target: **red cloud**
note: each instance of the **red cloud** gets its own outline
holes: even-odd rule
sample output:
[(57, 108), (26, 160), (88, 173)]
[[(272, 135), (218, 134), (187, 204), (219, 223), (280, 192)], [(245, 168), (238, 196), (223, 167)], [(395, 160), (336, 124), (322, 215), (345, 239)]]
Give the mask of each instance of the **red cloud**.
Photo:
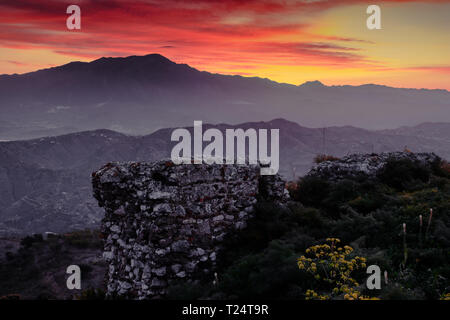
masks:
[[(322, 65), (335, 66), (343, 65), (360, 66), (369, 66), (374, 64), (351, 46), (351, 42), (365, 42), (365, 40), (342, 37), (331, 37), (317, 36), (320, 42), (290, 42), (268, 41), (267, 39), (280, 35), (298, 35), (308, 26), (301, 23), (288, 23), (279, 18), (274, 18), (273, 13), (307, 13), (347, 4), (368, 3), (362, 0), (308, 1), (245, 0), (203, 0), (189, 1), (173, 0), (145, 1), (59, 0), (46, 1), (36, 0), (18, 0), (0, 3), (0, 39), (3, 47), (36, 49), (41, 48), (50, 49), (55, 52), (87, 59), (102, 56), (118, 56), (159, 52), (173, 59), (180, 59), (198, 66), (212, 65), (221, 61), (230, 64), (288, 64)], [(66, 29), (66, 7), (71, 4), (79, 4), (81, 8), (82, 20), (80, 31), (70, 31)], [(245, 18), (237, 23), (226, 22), (228, 17), (232, 20), (236, 16)], [(345, 42), (347, 46), (335, 45), (336, 41)], [(395, 0), (389, 2), (413, 2), (415, 1)], [(450, 2), (436, 0), (435, 2)]]
[(450, 66), (418, 66), (416, 67), (405, 68), (402, 70), (421, 71), (429, 71), (443, 73), (449, 73), (450, 75)]

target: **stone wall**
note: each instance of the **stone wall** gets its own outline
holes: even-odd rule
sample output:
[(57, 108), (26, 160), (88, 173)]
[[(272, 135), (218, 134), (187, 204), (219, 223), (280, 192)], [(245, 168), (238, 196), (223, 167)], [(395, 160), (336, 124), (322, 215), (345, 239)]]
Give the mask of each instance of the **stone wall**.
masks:
[(391, 153), (369, 154), (353, 154), (338, 160), (322, 162), (314, 167), (308, 174), (308, 176), (317, 176), (332, 181), (348, 178), (353, 178), (357, 176), (368, 178), (375, 178), (384, 167), (389, 160), (409, 160), (413, 162), (418, 163), (426, 167), (430, 167), (441, 158), (432, 153), (422, 153), (400, 152), (389, 152)]
[(226, 234), (246, 227), (247, 220), (251, 217), (258, 196), (277, 201), (283, 201), (288, 197), (285, 184), (279, 176), (259, 176), (259, 166), (225, 165), (175, 165), (170, 161), (162, 161), (154, 163), (109, 163), (92, 175), (94, 195), (100, 206), (105, 209), (105, 216), (102, 222), (102, 233), (104, 237), (104, 257), (109, 264), (109, 270), (107, 274), (107, 295), (121, 295), (139, 299), (163, 297), (166, 293), (168, 283), (174, 279), (194, 280), (203, 277), (215, 278), (213, 273), (222, 242)]

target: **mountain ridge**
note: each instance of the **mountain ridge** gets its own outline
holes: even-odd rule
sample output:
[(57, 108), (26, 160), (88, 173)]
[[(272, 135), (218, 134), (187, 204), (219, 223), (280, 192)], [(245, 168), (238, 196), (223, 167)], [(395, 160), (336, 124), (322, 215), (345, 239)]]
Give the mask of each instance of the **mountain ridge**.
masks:
[(427, 121), (441, 121), (450, 122), (450, 93), (446, 91), (402, 89), (376, 85), (348, 86), (326, 86), (317, 80), (298, 85), (285, 84), (262, 78), (215, 74), (195, 69), (185, 64), (176, 63), (158, 54), (120, 58), (102, 58), (89, 62), (75, 62), (26, 74), (0, 77), (0, 140), (28, 139), (49, 135), (83, 131), (104, 128), (135, 135), (149, 134), (159, 128), (189, 126), (196, 120), (212, 123), (221, 122), (233, 124), (252, 121), (256, 119), (267, 121), (277, 118), (289, 119), (309, 127), (320, 127), (349, 125), (369, 129), (391, 129)]
[(255, 76), (231, 75), (211, 72), (194, 68), (184, 63), (177, 63), (158, 53), (152, 53), (141, 56), (135, 55), (120, 57), (102, 57), (89, 61), (72, 61), (62, 65), (46, 68), (39, 69), (32, 71), (19, 74), (16, 73), (12, 74), (0, 74), (0, 80), (2, 77), (15, 76), (24, 76), (41, 72), (42, 71), (66, 69), (73, 66), (81, 66), (94, 65), (102, 63), (119, 62), (124, 62), (133, 60), (138, 61), (145, 61), (145, 59), (151, 59), (155, 62), (187, 67), (198, 72), (213, 75), (217, 75), (229, 77), (234, 77), (248, 79), (255, 79), (266, 80), (274, 84), (298, 87), (326, 87), (330, 88), (349, 87), (355, 88), (368, 87), (378, 87), (394, 89), (414, 90), (435, 91), (450, 92), (449, 90), (438, 88), (433, 89), (427, 88), (397, 87), (379, 84), (368, 83), (357, 85), (326, 85), (319, 80), (309, 80), (297, 85), (285, 82), (281, 82), (267, 78)]
[[(169, 158), (174, 143), (170, 138), (173, 128), (164, 128), (147, 135), (132, 136), (105, 129), (67, 134), (58, 136), (21, 141), (0, 142), (0, 229), (0, 234), (20, 234), (49, 231), (58, 232), (97, 227), (103, 213), (93, 199), (90, 181), (90, 174), (108, 162), (125, 161), (151, 161)], [(446, 159), (450, 159), (450, 142), (447, 136), (442, 137), (446, 130), (432, 130), (426, 127), (434, 133), (428, 137), (412, 135), (415, 129), (421, 135), (422, 127), (410, 128), (407, 135), (401, 135), (396, 132), (373, 131), (351, 127), (307, 128), (295, 122), (282, 119), (274, 119), (270, 121), (260, 121), (230, 125), (225, 124), (213, 125), (204, 122), (203, 128), (215, 127), (222, 131), (228, 128), (280, 128), (280, 174), (289, 180), (295, 179), (309, 171), (313, 164), (313, 159), (316, 155), (325, 153), (340, 157), (355, 153), (374, 153), (401, 151), (406, 147), (414, 152), (433, 152)], [(450, 128), (450, 124), (446, 124), (445, 128)], [(193, 127), (186, 127), (192, 131)]]

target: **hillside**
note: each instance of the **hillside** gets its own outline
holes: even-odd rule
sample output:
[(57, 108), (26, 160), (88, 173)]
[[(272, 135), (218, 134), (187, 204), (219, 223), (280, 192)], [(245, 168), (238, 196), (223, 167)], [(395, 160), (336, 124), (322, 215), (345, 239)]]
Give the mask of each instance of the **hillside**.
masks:
[[(24, 141), (0, 142), (0, 190), (2, 194), (0, 201), (0, 234), (13, 233), (24, 234), (49, 231), (58, 232), (97, 227), (101, 217), (101, 212), (92, 197), (90, 182), (90, 174), (106, 163), (113, 161), (152, 161), (170, 157), (170, 151), (173, 145), (170, 141), (171, 129), (161, 129), (152, 134), (144, 136), (130, 136), (107, 130), (84, 132)], [(280, 172), (286, 179), (291, 180), (306, 173), (313, 164), (313, 159), (317, 154), (326, 153), (340, 157), (353, 153), (361, 153), (402, 151), (406, 146), (416, 152), (433, 152), (446, 159), (450, 158), (450, 143), (445, 135), (436, 135), (432, 137), (422, 137), (382, 131), (373, 131), (352, 127), (331, 127), (324, 130), (307, 128), (283, 119), (277, 119), (269, 122), (259, 122), (245, 123), (235, 126), (239, 128), (280, 128)], [(214, 126), (222, 130), (233, 126), (222, 124)]]
[[(226, 237), (223, 249), (218, 256), (217, 284), (208, 277), (192, 284), (183, 279), (169, 283), (168, 299), (334, 299), (338, 300), (368, 297), (390, 300), (442, 299), (450, 293), (449, 247), (450, 243), (450, 173), (448, 165), (437, 164), (431, 154), (396, 153), (388, 155), (351, 155), (341, 160), (322, 162), (305, 177), (290, 185), (291, 201), (281, 206), (269, 201), (260, 200), (255, 207), (254, 218), (249, 220), (245, 229), (231, 233)], [(104, 298), (105, 285), (102, 279), (107, 271), (104, 260), (100, 259), (102, 250), (98, 232), (83, 231), (52, 237), (44, 241), (39, 235), (22, 239), (0, 239), (0, 295), (15, 294), (23, 298), (47, 298), (72, 299), (75, 295), (65, 289), (64, 268), (75, 260), (81, 266), (85, 287), (76, 295), (85, 298)], [(388, 284), (382, 279), (380, 290), (369, 290), (365, 287), (366, 269), (370, 265), (376, 265), (387, 272)], [(338, 283), (336, 277), (326, 272), (334, 269), (328, 256), (315, 256), (320, 250), (331, 251), (325, 244), (332, 244), (333, 254), (342, 254), (342, 260), (337, 261), (337, 266), (348, 273), (349, 277)], [(322, 169), (327, 169), (335, 179), (324, 178)], [(310, 258), (320, 267), (315, 268), (302, 256)], [(368, 168), (362, 164), (369, 163), (375, 164)], [(341, 167), (349, 169), (342, 174)], [(91, 288), (99, 291), (84, 291)], [(362, 170), (364, 175), (357, 174)]]
[[(106, 265), (101, 256), (102, 242), (97, 231), (84, 230), (79, 232), (60, 235), (45, 239), (40, 235), (32, 235), (18, 239), (0, 239), (0, 298), (21, 299), (75, 299), (92, 292), (90, 289), (97, 289), (104, 290), (104, 275), (106, 271)], [(68, 290), (66, 286), (66, 268), (73, 263), (80, 266), (83, 280), (82, 287), (82, 292)]]

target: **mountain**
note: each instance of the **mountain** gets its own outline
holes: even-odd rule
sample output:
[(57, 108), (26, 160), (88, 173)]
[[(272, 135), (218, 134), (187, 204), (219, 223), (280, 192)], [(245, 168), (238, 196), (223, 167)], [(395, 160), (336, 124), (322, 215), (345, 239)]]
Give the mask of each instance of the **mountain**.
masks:
[(192, 125), (194, 120), (212, 123), (223, 122), (234, 124), (260, 119), (266, 121), (281, 117), (312, 127), (352, 125), (369, 129), (382, 129), (417, 125), (422, 122), (450, 122), (450, 92), (444, 90), (402, 89), (376, 85), (348, 86), (326, 86), (318, 81), (311, 81), (299, 86), (278, 83), (267, 79), (215, 74), (199, 71), (185, 64), (177, 64), (158, 54), (143, 55), (123, 58), (103, 58), (90, 62), (74, 62), (64, 65), (19, 75), (0, 75), (0, 140), (10, 140), (25, 139), (104, 128), (129, 134), (138, 135), (148, 134), (160, 128)]
[(446, 142), (450, 141), (450, 123), (443, 123), (439, 122), (437, 123), (423, 123), (416, 126), (410, 127), (403, 127), (396, 129), (386, 130), (381, 131), (386, 134), (413, 136), (435, 139), (440, 139)]
[[(170, 141), (171, 129), (165, 128), (145, 136), (131, 136), (105, 129), (23, 141), (0, 142), (0, 223), (0, 234), (23, 234), (48, 231), (61, 232), (79, 229), (97, 227), (102, 216), (102, 212), (92, 196), (91, 183), (91, 173), (106, 163), (114, 161), (153, 161), (169, 157), (174, 143)], [(219, 124), (213, 126), (223, 131), (227, 128), (267, 128), (280, 128), (280, 173), (288, 180), (306, 173), (312, 166), (314, 156), (321, 153), (333, 154), (340, 157), (353, 153), (363, 153), (401, 151), (406, 147), (415, 152), (434, 152), (443, 158), (450, 159), (450, 141), (448, 133), (449, 124), (425, 124), (415, 127), (394, 130), (372, 131), (349, 126), (320, 128), (308, 128), (284, 119), (277, 119), (267, 122), (252, 122), (235, 125)], [(212, 126), (203, 124), (204, 130)], [(424, 135), (424, 131), (431, 134)]]

